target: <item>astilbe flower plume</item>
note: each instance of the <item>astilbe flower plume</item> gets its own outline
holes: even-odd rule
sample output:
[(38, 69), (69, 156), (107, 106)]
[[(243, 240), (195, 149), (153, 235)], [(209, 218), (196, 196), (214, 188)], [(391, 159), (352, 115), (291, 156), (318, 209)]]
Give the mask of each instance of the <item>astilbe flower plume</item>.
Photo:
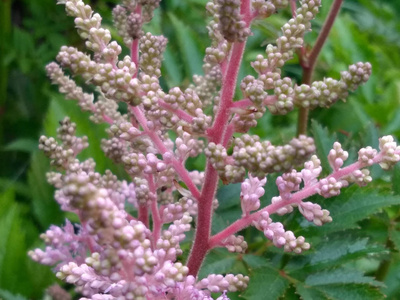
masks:
[[(315, 194), (328, 198), (340, 194), (341, 189), (353, 183), (363, 186), (372, 180), (367, 167), (377, 163), (386, 170), (400, 160), (400, 149), (390, 135), (379, 139), (379, 151), (369, 147), (361, 149), (357, 161), (342, 167), (349, 154), (336, 142), (327, 157), (333, 172), (321, 179), (321, 162), (315, 155), (315, 146), (312, 138), (301, 134), (280, 146), (247, 133), (267, 111), (273, 114), (286, 114), (296, 108), (329, 107), (368, 80), (371, 70), (371, 64), (359, 62), (342, 72), (339, 80), (326, 78), (322, 81), (298, 85), (289, 77), (282, 77), (282, 67), (304, 44), (304, 35), (311, 30), (311, 21), (318, 12), (321, 0), (303, 0), (291, 19), (282, 28), (282, 35), (251, 63), (257, 75), (244, 77), (240, 83), (243, 99), (233, 100), (237, 78), (247, 38), (251, 35), (251, 25), (254, 20), (266, 18), (287, 6), (289, 1), (263, 0), (210, 0), (206, 8), (211, 18), (207, 27), (211, 41), (204, 58), (203, 75), (194, 75), (192, 84), (186, 88), (174, 87), (165, 92), (160, 85), (162, 58), (168, 39), (144, 31), (143, 24), (149, 22), (160, 1), (154, 0), (123, 1), (113, 11), (114, 24), (132, 54), (120, 58), (122, 48), (111, 36), (111, 32), (101, 26), (101, 16), (80, 0), (64, 0), (57, 3), (64, 4), (68, 15), (75, 18), (75, 25), (90, 54), (73, 47), (62, 46), (56, 60), (46, 67), (49, 78), (68, 99), (77, 101), (82, 110), (90, 112), (93, 123), (109, 123), (108, 138), (101, 141), (103, 152), (117, 164), (121, 164), (131, 180), (120, 180), (109, 170), (103, 174), (97, 173), (94, 159), (78, 160), (79, 153), (89, 145), (87, 137), (76, 137), (76, 125), (67, 117), (61, 121), (57, 138), (41, 136), (38, 147), (49, 157), (55, 170), (47, 174), (48, 182), (56, 188), (55, 199), (64, 211), (75, 213), (80, 218), (80, 224), (73, 224), (67, 220), (64, 226), (51, 226), (41, 237), (47, 247), (30, 251), (32, 259), (42, 264), (54, 266), (57, 278), (75, 286), (84, 299), (212, 299), (211, 293), (220, 293), (219, 299), (228, 299), (227, 292), (243, 291), (250, 279), (242, 274), (210, 274), (201, 280), (196, 277), (207, 252), (216, 247), (225, 247), (231, 252), (244, 253), (248, 247), (246, 241), (236, 233), (249, 226), (253, 226), (275, 245), (287, 252), (300, 253), (310, 248), (310, 244), (271, 218), (273, 214), (285, 215), (297, 208), (306, 219), (318, 226), (333, 221), (329, 211), (305, 199)], [(225, 184), (240, 182), (242, 217), (211, 237), (211, 217), (218, 204), (216, 192), (219, 179)], [(261, 207), (260, 198), (265, 194), (266, 175), (277, 172), (281, 173), (276, 182), (279, 194), (272, 198), (269, 205)], [(184, 164), (189, 157), (198, 157), (203, 151), (207, 159), (205, 171), (188, 171)], [(180, 257), (183, 253), (180, 244), (194, 227), (195, 235), (188, 261), (182, 262)], [(63, 68), (96, 87), (94, 94), (87, 93), (65, 74)], [(127, 107), (127, 114), (122, 114), (117, 108), (122, 103)], [(243, 133), (234, 139), (233, 133)]]

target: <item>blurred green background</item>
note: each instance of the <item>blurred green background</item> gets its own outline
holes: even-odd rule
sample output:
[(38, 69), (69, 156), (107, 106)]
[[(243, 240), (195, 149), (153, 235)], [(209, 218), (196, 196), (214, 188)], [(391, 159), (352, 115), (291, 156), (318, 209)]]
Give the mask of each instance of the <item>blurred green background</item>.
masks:
[[(57, 5), (55, 0), (1, 0), (0, 5), (0, 299), (43, 299), (46, 287), (56, 282), (50, 269), (32, 262), (25, 253), (32, 248), (42, 246), (38, 236), (52, 224), (62, 224), (65, 217), (52, 198), (53, 190), (46, 182), (45, 173), (49, 168), (49, 162), (37, 149), (37, 141), (41, 134), (54, 135), (58, 121), (68, 114), (78, 125), (78, 133), (88, 135), (91, 146), (81, 155), (96, 157), (98, 172), (110, 168), (120, 173), (102, 154), (99, 145), (101, 137), (105, 137), (104, 127), (94, 125), (87, 120), (88, 115), (79, 111), (74, 102), (66, 102), (45, 76), (44, 66), (54, 59), (60, 47), (67, 44), (83, 49), (83, 45), (74, 28), (73, 19), (65, 15), (63, 5)], [(348, 65), (360, 61), (372, 62), (373, 74), (368, 83), (350, 96), (347, 103), (339, 103), (328, 110), (317, 109), (311, 113), (312, 123), (310, 134), (319, 137), (322, 144), (338, 138), (348, 148), (353, 150), (361, 145), (377, 146), (377, 137), (389, 133), (400, 138), (400, 1), (346, 0), (329, 38), (319, 58), (315, 74), (315, 80), (320, 80), (324, 77), (340, 78), (340, 74)], [(163, 0), (152, 22), (145, 28), (155, 34), (165, 34), (169, 40), (163, 67), (162, 85), (166, 89), (176, 85), (188, 86), (193, 74), (202, 72), (202, 56), (209, 43), (205, 23), (205, 0)], [(280, 28), (290, 17), (290, 10), (285, 10), (279, 14), (254, 24), (254, 34), (249, 40), (240, 75), (255, 74), (249, 64), (257, 55), (263, 52), (267, 43), (273, 42), (280, 33)], [(296, 133), (297, 111), (282, 117), (266, 115), (252, 132), (276, 142), (286, 141)], [(396, 209), (391, 210), (364, 225), (371, 230), (364, 235), (377, 237), (374, 241), (383, 245), (387, 242), (387, 224), (393, 224), (397, 217)], [(389, 299), (400, 299), (400, 290), (398, 283), (400, 271), (399, 258), (395, 255), (396, 247), (389, 246), (393, 251), (385, 278), (385, 291)], [(115, 33), (111, 26), (111, 10), (119, 1), (89, 1), (94, 10), (102, 14), (104, 24)], [(313, 31), (305, 39), (312, 46), (333, 0), (323, 0), (322, 12), (314, 23)], [(393, 189), (391, 173), (383, 173), (377, 168), (372, 171), (378, 179), (373, 188), (385, 190)], [(301, 71), (296, 57), (285, 66), (284, 73), (301, 81)], [(217, 217), (230, 220), (236, 214), (231, 212), (233, 206), (222, 206)], [(375, 270), (388, 256), (381, 256), (374, 262)], [(219, 198), (227, 198), (228, 191), (221, 188)], [(394, 186), (395, 194), (399, 192), (400, 187)], [(192, 162), (193, 168), (202, 162)], [(364, 265), (359, 270), (369, 271)]]

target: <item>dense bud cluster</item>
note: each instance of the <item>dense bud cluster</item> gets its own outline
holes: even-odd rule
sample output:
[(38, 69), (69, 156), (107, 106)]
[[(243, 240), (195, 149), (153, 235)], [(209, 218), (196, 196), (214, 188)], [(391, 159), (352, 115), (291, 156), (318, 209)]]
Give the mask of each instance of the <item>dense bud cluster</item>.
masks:
[[(304, 35), (311, 30), (311, 20), (315, 18), (321, 4), (321, 0), (301, 0), (298, 10), (292, 1), (293, 17), (282, 27), (282, 35), (251, 63), (257, 76), (245, 75), (240, 82), (241, 99), (236, 98), (236, 85), (245, 47), (253, 20), (267, 17), (289, 4), (289, 0), (210, 0), (206, 7), (210, 20), (207, 27), (212, 44), (207, 48), (203, 62), (204, 75), (193, 75), (193, 83), (174, 87), (161, 80), (161, 66), (168, 39), (144, 31), (143, 24), (151, 20), (154, 9), (159, 6), (160, 0), (123, 0), (113, 11), (114, 23), (125, 44), (130, 48), (130, 55), (121, 58), (122, 47), (111, 39), (111, 30), (101, 27), (101, 17), (80, 0), (59, 0), (65, 5), (67, 14), (75, 18), (75, 24), (90, 54), (64, 45), (57, 56), (58, 63), (51, 63), (45, 68), (51, 80), (67, 98), (76, 100), (82, 109), (91, 113), (90, 119), (96, 123), (108, 123), (107, 137), (101, 141), (101, 149), (114, 163), (122, 165), (126, 180), (121, 180), (109, 170), (99, 174), (93, 159), (79, 161), (78, 156), (88, 145), (87, 137), (76, 137), (76, 125), (66, 118), (60, 122), (57, 138), (41, 136), (38, 145), (57, 170), (47, 173), (48, 182), (56, 188), (55, 199), (64, 211), (76, 214), (81, 224), (73, 224), (67, 220), (64, 227), (52, 226), (41, 237), (45, 244), (44, 250), (38, 249), (28, 252), (32, 259), (43, 264), (52, 265), (59, 279), (75, 286), (84, 299), (104, 300), (197, 299), (212, 300), (211, 293), (220, 293), (218, 300), (229, 300), (227, 293), (245, 290), (250, 278), (240, 274), (209, 274), (203, 279), (196, 278), (206, 254), (218, 246), (235, 253), (246, 253), (248, 243), (238, 232), (253, 225), (278, 247), (287, 252), (300, 253), (311, 248), (303, 236), (297, 237), (280, 222), (274, 222), (271, 216), (289, 214), (297, 207), (306, 220), (320, 226), (333, 220), (329, 211), (305, 199), (317, 194), (326, 198), (338, 195), (342, 189), (352, 183), (362, 186), (373, 180), (367, 167), (377, 164), (387, 170), (400, 160), (400, 148), (390, 135), (379, 139), (379, 151), (369, 147), (359, 150), (357, 162), (343, 166), (349, 155), (337, 141), (327, 155), (332, 172), (324, 178), (319, 178), (322, 172), (321, 161), (314, 155), (316, 148), (313, 138), (301, 134), (285, 144), (277, 146), (248, 132), (266, 112), (285, 115), (296, 108), (307, 109), (330, 106), (368, 80), (372, 70), (370, 63), (356, 63), (341, 73), (340, 81), (331, 78), (299, 85), (283, 74), (282, 67), (299, 49), (301, 65), (309, 67), (311, 57), (304, 44)], [(241, 183), (240, 199), (241, 217), (227, 227), (211, 236), (212, 215), (220, 203), (216, 198), (219, 179), (225, 184)], [(266, 175), (277, 172), (276, 186), (279, 194), (267, 199), (265, 195)], [(87, 93), (65, 74), (62, 68), (67, 68), (72, 76), (81, 76), (86, 84), (94, 84), (93, 94)], [(186, 263), (180, 257), (188, 247), (183, 245), (187, 233), (195, 228), (192, 248)], [(187, 170), (188, 158), (201, 158), (188, 162), (198, 170)], [(199, 167), (205, 155), (206, 163)]]
[(245, 21), (243, 21), (240, 15), (240, 0), (217, 0), (216, 3), (218, 4), (219, 24), (219, 29), (223, 35), (226, 40), (230, 42), (244, 42), (251, 32), (247, 25)]
[(162, 36), (154, 36), (150, 33), (146, 33), (143, 37), (141, 37), (139, 42), (140, 44), (139, 48), (142, 54), (140, 57), (140, 63), (142, 71), (146, 74), (150, 76), (155, 76), (159, 77), (161, 74), (160, 68), (161, 66), (162, 53), (164, 52), (167, 42), (166, 38)]
[(268, 141), (260, 141), (258, 136), (243, 135), (242, 137), (234, 139), (235, 144), (232, 155), (237, 166), (242, 166), (249, 170), (254, 176), (263, 177), (267, 174), (275, 172), (279, 172), (288, 170), (304, 161), (304, 159), (311, 155), (315, 150), (313, 139), (305, 136), (300, 136), (291, 140), (287, 145), (281, 146), (274, 146)]

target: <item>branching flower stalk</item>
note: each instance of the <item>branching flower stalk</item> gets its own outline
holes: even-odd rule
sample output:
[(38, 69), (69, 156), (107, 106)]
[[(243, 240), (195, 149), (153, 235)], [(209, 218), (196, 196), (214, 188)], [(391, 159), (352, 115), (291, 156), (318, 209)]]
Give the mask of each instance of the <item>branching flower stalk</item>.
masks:
[[(303, 78), (302, 83), (309, 85), (311, 85), (314, 71), (317, 60), (320, 52), (333, 26), (334, 22), (336, 18), (339, 13), (343, 0), (335, 0), (333, 3), (328, 16), (325, 22), (316, 42), (311, 51), (306, 54), (304, 49), (300, 49), (301, 57), (301, 65), (303, 69)], [(304, 107), (299, 108), (298, 127), (298, 134), (306, 134), (308, 119), (309, 108)]]
[[(372, 181), (367, 168), (377, 163), (386, 170), (400, 160), (400, 149), (391, 136), (381, 137), (379, 151), (369, 147), (361, 149), (357, 161), (343, 168), (349, 154), (336, 142), (328, 157), (332, 172), (327, 177), (319, 179), (322, 170), (312, 137), (300, 135), (284, 145), (275, 145), (247, 133), (265, 113), (286, 114), (295, 108), (306, 109), (330, 106), (368, 80), (371, 72), (371, 64), (358, 62), (342, 72), (339, 81), (331, 78), (297, 85), (288, 77), (282, 77), (281, 67), (304, 45), (304, 35), (311, 30), (311, 21), (318, 12), (321, 0), (302, 0), (298, 9), (292, 0), (293, 17), (282, 28), (282, 34), (275, 43), (267, 46), (265, 56), (259, 54), (252, 65), (258, 76), (245, 76), (240, 83), (243, 99), (234, 99), (240, 65), (253, 20), (266, 18), (289, 5), (289, 0), (211, 0), (206, 8), (211, 18), (208, 27), (211, 44), (206, 50), (203, 67), (204, 75), (194, 75), (192, 84), (188, 88), (174, 87), (165, 92), (160, 85), (162, 55), (167, 45), (166, 37), (145, 33), (142, 26), (151, 20), (159, 0), (125, 0), (113, 10), (114, 23), (131, 54), (120, 59), (122, 47), (111, 39), (110, 31), (101, 27), (101, 17), (80, 0), (63, 0), (67, 14), (73, 17), (79, 34), (84, 40), (90, 55), (63, 45), (55, 61), (46, 67), (48, 75), (67, 99), (76, 100), (82, 109), (91, 113), (93, 123), (109, 123), (108, 139), (102, 140), (102, 150), (117, 164), (122, 164), (131, 180), (119, 180), (110, 170), (102, 174), (95, 171), (95, 162), (91, 159), (80, 161), (77, 155), (88, 146), (88, 138), (75, 136), (76, 125), (67, 117), (59, 123), (58, 138), (41, 136), (39, 147), (50, 159), (55, 170), (48, 173), (48, 180), (56, 189), (55, 198), (63, 210), (75, 213), (82, 223), (73, 225), (68, 219), (64, 227), (52, 226), (42, 236), (47, 248), (30, 251), (29, 255), (37, 262), (54, 266), (58, 278), (74, 285), (84, 299), (211, 299), (211, 293), (221, 293), (219, 300), (228, 299), (227, 292), (243, 291), (250, 278), (240, 274), (209, 274), (206, 278), (198, 279), (197, 274), (208, 252), (217, 247), (224, 247), (233, 252), (245, 253), (248, 244), (237, 232), (252, 225), (284, 251), (298, 253), (311, 248), (303, 236), (297, 237), (281, 223), (270, 219), (273, 214), (285, 215), (297, 208), (306, 219), (318, 226), (332, 221), (329, 211), (306, 199), (315, 194), (328, 198), (340, 194), (341, 189), (355, 183), (362, 186)], [(218, 202), (216, 193), (220, 180), (224, 184), (241, 183), (241, 218), (211, 237), (211, 219)], [(266, 207), (261, 207), (260, 199), (264, 194), (267, 174), (280, 173), (276, 181), (279, 192)], [(193, 226), (195, 231), (193, 244), (187, 262), (181, 262), (179, 257), (183, 252), (179, 245)], [(203, 151), (207, 158), (205, 171), (188, 171), (185, 166), (188, 157), (196, 157)], [(88, 94), (63, 72), (63, 67), (96, 87), (96, 94)], [(318, 53), (314, 49), (308, 57), (308, 65), (312, 71)], [(122, 115), (118, 109), (120, 103), (127, 105), (127, 113)], [(324, 29), (322, 34), (325, 39), (330, 29)], [(204, 113), (209, 106), (213, 114)], [(315, 49), (321, 49), (323, 39)]]

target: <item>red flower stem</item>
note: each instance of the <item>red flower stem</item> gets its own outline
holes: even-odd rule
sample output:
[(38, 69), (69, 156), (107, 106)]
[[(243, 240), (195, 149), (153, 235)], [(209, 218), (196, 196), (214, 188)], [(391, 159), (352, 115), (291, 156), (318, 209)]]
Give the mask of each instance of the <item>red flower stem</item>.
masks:
[[(323, 26), (315, 44), (311, 51), (305, 57), (301, 57), (301, 65), (303, 69), (303, 76), (302, 83), (309, 85), (311, 84), (316, 62), (324, 44), (326, 41), (333, 26), (335, 20), (340, 10), (343, 0), (335, 0), (331, 7), (327, 18)], [(307, 108), (299, 108), (298, 126), (297, 135), (306, 134), (307, 128), (309, 109)]]
[[(210, 249), (219, 246), (225, 239), (243, 229), (251, 225), (252, 222), (257, 220), (264, 211), (267, 211), (270, 215), (274, 213), (281, 208), (288, 205), (292, 204), (299, 203), (303, 200), (317, 193), (320, 186), (318, 181), (318, 183), (305, 187), (301, 190), (297, 192), (292, 194), (290, 199), (271, 204), (264, 208), (256, 212), (249, 215), (245, 216), (238, 220), (233, 223), (225, 229), (212, 237), (209, 242)], [(355, 171), (367, 166), (358, 161), (342, 169), (337, 170), (330, 175), (326, 177), (326, 179), (333, 178), (337, 180), (349, 175)], [(380, 152), (373, 160), (375, 164), (381, 162), (383, 156)]]
[(133, 78), (136, 78), (138, 73), (139, 65), (139, 39), (133, 39), (131, 46), (131, 61), (135, 64), (136, 68), (136, 71), (134, 75), (133, 74)]
[(292, 14), (292, 15), (294, 19), (297, 15), (296, 11), (297, 9), (296, 1), (298, 0), (291, 0), (290, 3)]
[(160, 215), (157, 202), (157, 193), (153, 175), (149, 174), (151, 175), (146, 176), (149, 183), (149, 189), (151, 193), (155, 196), (151, 201), (151, 206), (150, 206), (152, 217), (153, 226), (152, 231), (152, 239), (153, 249), (155, 249), (156, 243), (160, 236), (162, 223), (160, 216)]
[(154, 130), (150, 130), (147, 125), (147, 120), (144, 114), (139, 107), (135, 106), (130, 107), (132, 113), (141, 126), (143, 130), (149, 137), (152, 141), (157, 149), (163, 156), (168, 153), (172, 155), (165, 162), (170, 162), (182, 180), (186, 185), (189, 190), (196, 199), (199, 199), (200, 193), (196, 186), (191, 179), (188, 172), (181, 162), (178, 161), (173, 155), (166, 147), (161, 139), (158, 135)]
[[(205, 174), (205, 180), (201, 191), (201, 195), (198, 202), (198, 213), (195, 237), (193, 245), (188, 259), (187, 266), (189, 269), (189, 275), (196, 276), (206, 255), (209, 250), (209, 242), (211, 230), (212, 211), (212, 205), (215, 195), (219, 179), (217, 172), (208, 161)], [(212, 127), (207, 133), (210, 142), (221, 143), (227, 128), (230, 115), (230, 109), (235, 91), (237, 79), (245, 47), (246, 42), (233, 44), (232, 52), (228, 64), (226, 73), (222, 84), (221, 99), (218, 111)], [(245, 22), (249, 25), (251, 19), (250, 0), (242, 0), (241, 7), (241, 13)]]
[(163, 108), (173, 113), (180, 118), (180, 119), (189, 123), (192, 123), (193, 119), (193, 116), (192, 116), (185, 111), (180, 109), (175, 109), (169, 104), (160, 99), (158, 101), (158, 105)]
[[(249, 98), (245, 98), (238, 101), (236, 101), (232, 103), (232, 107), (237, 108), (246, 108), (249, 106), (253, 105), (253, 103)], [(277, 100), (277, 96), (275, 95), (269, 95), (263, 100), (263, 104), (266, 105), (273, 105)]]
[(138, 212), (138, 220), (142, 222), (148, 229), (149, 226), (149, 222), (148, 209), (147, 204), (143, 204), (139, 203)]
[[(136, 78), (138, 73), (139, 65), (139, 39), (133, 39), (131, 46), (131, 60), (136, 66), (136, 71), (134, 75), (133, 74), (133, 78)], [(141, 5), (138, 4), (135, 9), (135, 13), (141, 15), (142, 12)]]

